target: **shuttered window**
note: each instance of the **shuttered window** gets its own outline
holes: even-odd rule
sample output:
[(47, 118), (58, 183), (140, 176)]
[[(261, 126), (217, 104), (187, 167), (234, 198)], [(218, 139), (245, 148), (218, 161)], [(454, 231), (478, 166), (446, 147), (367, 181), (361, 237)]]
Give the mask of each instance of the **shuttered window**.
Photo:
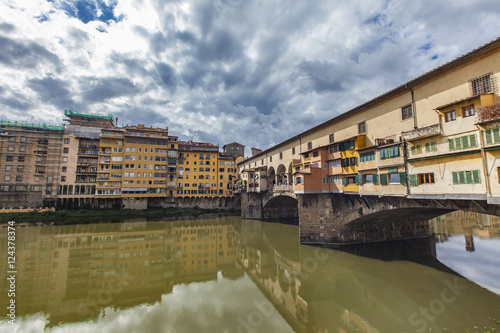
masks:
[(472, 135), (467, 135), (455, 138), (449, 139), (449, 150), (452, 151), (460, 150), (465, 149), (477, 147), (477, 138), (476, 134), (470, 134)]
[(453, 183), (456, 184), (479, 184), (481, 183), (480, 174), (480, 170), (471, 170), (469, 171), (460, 171), (452, 172)]
[(485, 140), (487, 145), (500, 143), (500, 128), (498, 127), (496, 128), (491, 128), (487, 130), (484, 131), (485, 136)]
[(425, 143), (425, 150), (426, 152), (430, 152), (437, 151), (437, 142), (433, 141), (431, 142), (429, 142)]

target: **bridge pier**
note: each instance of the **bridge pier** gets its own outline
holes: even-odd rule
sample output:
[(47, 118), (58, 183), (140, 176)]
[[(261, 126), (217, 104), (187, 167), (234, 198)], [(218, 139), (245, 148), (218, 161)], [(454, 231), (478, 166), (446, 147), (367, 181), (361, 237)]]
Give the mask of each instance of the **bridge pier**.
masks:
[(247, 219), (264, 219), (263, 208), (263, 193), (257, 192), (241, 192), (241, 214), (242, 218)]

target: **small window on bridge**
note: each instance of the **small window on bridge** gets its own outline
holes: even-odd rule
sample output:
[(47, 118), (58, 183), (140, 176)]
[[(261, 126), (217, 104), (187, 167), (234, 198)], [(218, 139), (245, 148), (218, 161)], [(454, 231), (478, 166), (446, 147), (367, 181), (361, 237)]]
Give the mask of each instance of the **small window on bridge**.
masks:
[(311, 150), (312, 148), (312, 142), (308, 142), (307, 146), (309, 147), (306, 149)]

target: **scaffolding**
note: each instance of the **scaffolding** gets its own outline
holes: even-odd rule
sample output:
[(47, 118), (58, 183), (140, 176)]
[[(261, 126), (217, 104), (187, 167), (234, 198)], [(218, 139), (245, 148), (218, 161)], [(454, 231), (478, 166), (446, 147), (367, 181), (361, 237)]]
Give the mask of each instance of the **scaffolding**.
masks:
[(81, 113), (69, 110), (64, 110), (64, 115), (69, 118), (64, 119), (64, 120), (69, 122), (75, 118), (79, 117), (88, 118), (84, 121), (90, 122), (94, 119), (99, 120), (107, 120), (112, 122), (113, 126), (116, 126), (115, 120), (114, 116), (110, 113), (106, 114), (89, 114)]

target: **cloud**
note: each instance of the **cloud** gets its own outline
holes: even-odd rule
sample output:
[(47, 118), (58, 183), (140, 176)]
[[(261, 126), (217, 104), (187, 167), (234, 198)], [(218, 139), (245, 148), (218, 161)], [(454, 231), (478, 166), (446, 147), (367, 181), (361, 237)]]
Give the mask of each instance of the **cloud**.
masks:
[(0, 35), (0, 63), (12, 67), (30, 69), (45, 63), (51, 63), (56, 66), (59, 65), (59, 60), (58, 56), (37, 43), (32, 41), (27, 42), (23, 41), (17, 41)]
[[(436, 1), (426, 0), (404, 4), (394, 0), (314, 2), (304, 0), (263, 2), (236, 0), (143, 0), (139, 1), (91, 0), (29, 1), (0, 3), (0, 79), (5, 89), (0, 98), (1, 113), (17, 117), (22, 109), (25, 118), (38, 117), (50, 123), (69, 102), (81, 111), (96, 112), (112, 112), (130, 123), (165, 124), (173, 135), (190, 135), (189, 139), (224, 143), (236, 141), (250, 147), (267, 148), (364, 102), (496, 38), (500, 27), (500, 3), (494, 0), (460, 1)], [(470, 25), (470, 12), (482, 18)], [(43, 89), (44, 82), (54, 90)]]

